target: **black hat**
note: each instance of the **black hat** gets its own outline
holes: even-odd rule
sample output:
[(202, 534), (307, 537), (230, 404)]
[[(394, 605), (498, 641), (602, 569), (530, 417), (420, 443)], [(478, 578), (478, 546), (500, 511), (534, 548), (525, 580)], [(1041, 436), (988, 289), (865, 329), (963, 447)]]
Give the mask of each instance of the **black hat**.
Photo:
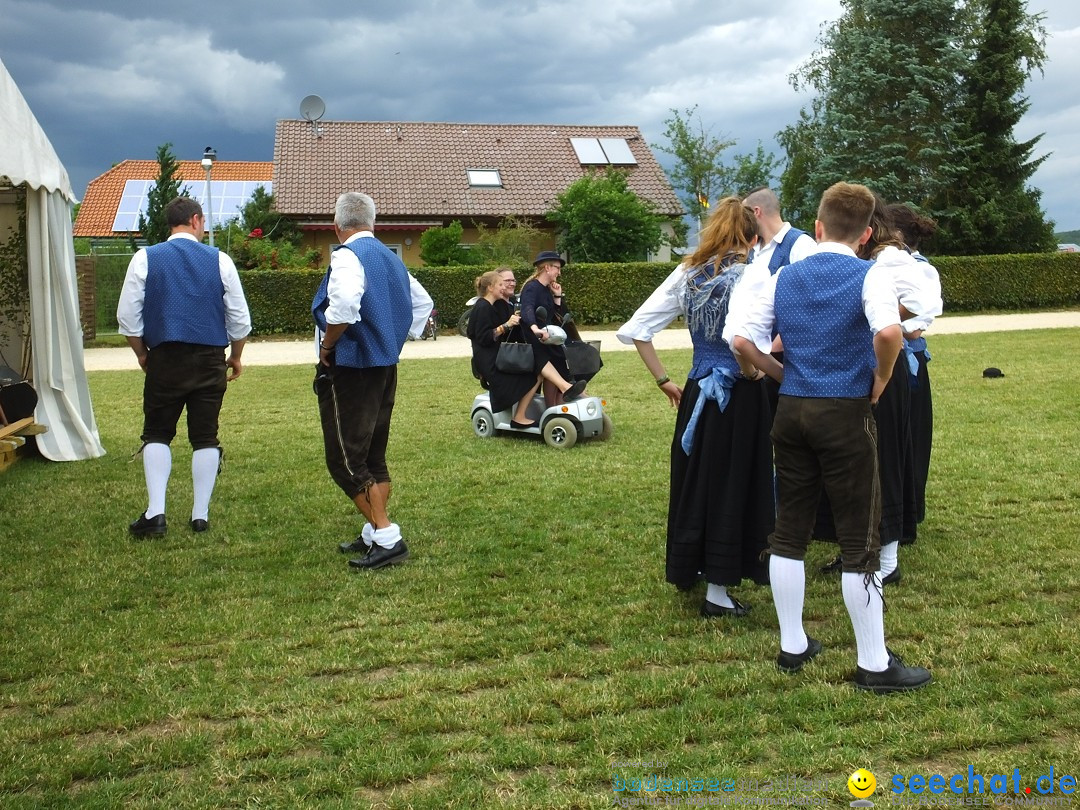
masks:
[(561, 267), (566, 264), (565, 260), (555, 251), (542, 251), (537, 256), (533, 263), (533, 266), (550, 261), (557, 261)]
[(1005, 376), (1001, 369), (995, 367), (991, 367), (983, 370), (983, 378), (999, 378)]

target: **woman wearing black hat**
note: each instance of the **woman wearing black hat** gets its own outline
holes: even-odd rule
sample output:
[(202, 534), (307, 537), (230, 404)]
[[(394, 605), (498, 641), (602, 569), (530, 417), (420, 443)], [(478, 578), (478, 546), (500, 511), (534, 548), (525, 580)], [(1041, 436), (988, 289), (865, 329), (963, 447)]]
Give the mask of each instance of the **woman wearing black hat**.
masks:
[(549, 363), (558, 376), (544, 374), (544, 398), (548, 407), (580, 397), (586, 385), (585, 381), (567, 382), (571, 377), (562, 347), (548, 343), (549, 334), (547, 328), (549, 319), (564, 311), (561, 285), (557, 282), (565, 261), (555, 251), (542, 251), (534, 262), (534, 272), (525, 282), (520, 295), (521, 321), (524, 333), (530, 339), (538, 366), (543, 367)]

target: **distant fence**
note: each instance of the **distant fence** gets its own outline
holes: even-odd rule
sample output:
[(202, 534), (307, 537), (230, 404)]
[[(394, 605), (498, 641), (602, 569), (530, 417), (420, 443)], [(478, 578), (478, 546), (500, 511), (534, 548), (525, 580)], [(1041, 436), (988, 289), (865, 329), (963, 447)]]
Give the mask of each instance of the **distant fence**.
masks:
[(80, 306), (85, 340), (90, 340), (99, 335), (118, 335), (116, 311), (127, 268), (133, 253), (124, 253), (84, 255), (76, 257), (76, 270), (80, 283)]

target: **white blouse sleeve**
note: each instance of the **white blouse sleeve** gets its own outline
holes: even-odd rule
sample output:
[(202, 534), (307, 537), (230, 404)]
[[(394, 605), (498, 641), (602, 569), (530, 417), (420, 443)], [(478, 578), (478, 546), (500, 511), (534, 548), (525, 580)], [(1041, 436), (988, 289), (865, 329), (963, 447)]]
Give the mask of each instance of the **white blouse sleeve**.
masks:
[(685, 315), (684, 294), (687, 276), (681, 263), (661, 284), (637, 310), (631, 318), (617, 330), (616, 337), (621, 342), (630, 346), (635, 340), (651, 342), (656, 333), (664, 329), (678, 316)]

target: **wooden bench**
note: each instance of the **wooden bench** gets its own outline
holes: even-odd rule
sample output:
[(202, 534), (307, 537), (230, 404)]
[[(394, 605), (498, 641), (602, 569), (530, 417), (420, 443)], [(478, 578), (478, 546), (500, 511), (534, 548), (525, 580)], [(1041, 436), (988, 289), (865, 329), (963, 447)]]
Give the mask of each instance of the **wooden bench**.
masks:
[(42, 434), (47, 431), (47, 427), (35, 422), (32, 416), (4, 425), (0, 426), (0, 473), (14, 464), (18, 457), (18, 451), (25, 445), (27, 436)]

